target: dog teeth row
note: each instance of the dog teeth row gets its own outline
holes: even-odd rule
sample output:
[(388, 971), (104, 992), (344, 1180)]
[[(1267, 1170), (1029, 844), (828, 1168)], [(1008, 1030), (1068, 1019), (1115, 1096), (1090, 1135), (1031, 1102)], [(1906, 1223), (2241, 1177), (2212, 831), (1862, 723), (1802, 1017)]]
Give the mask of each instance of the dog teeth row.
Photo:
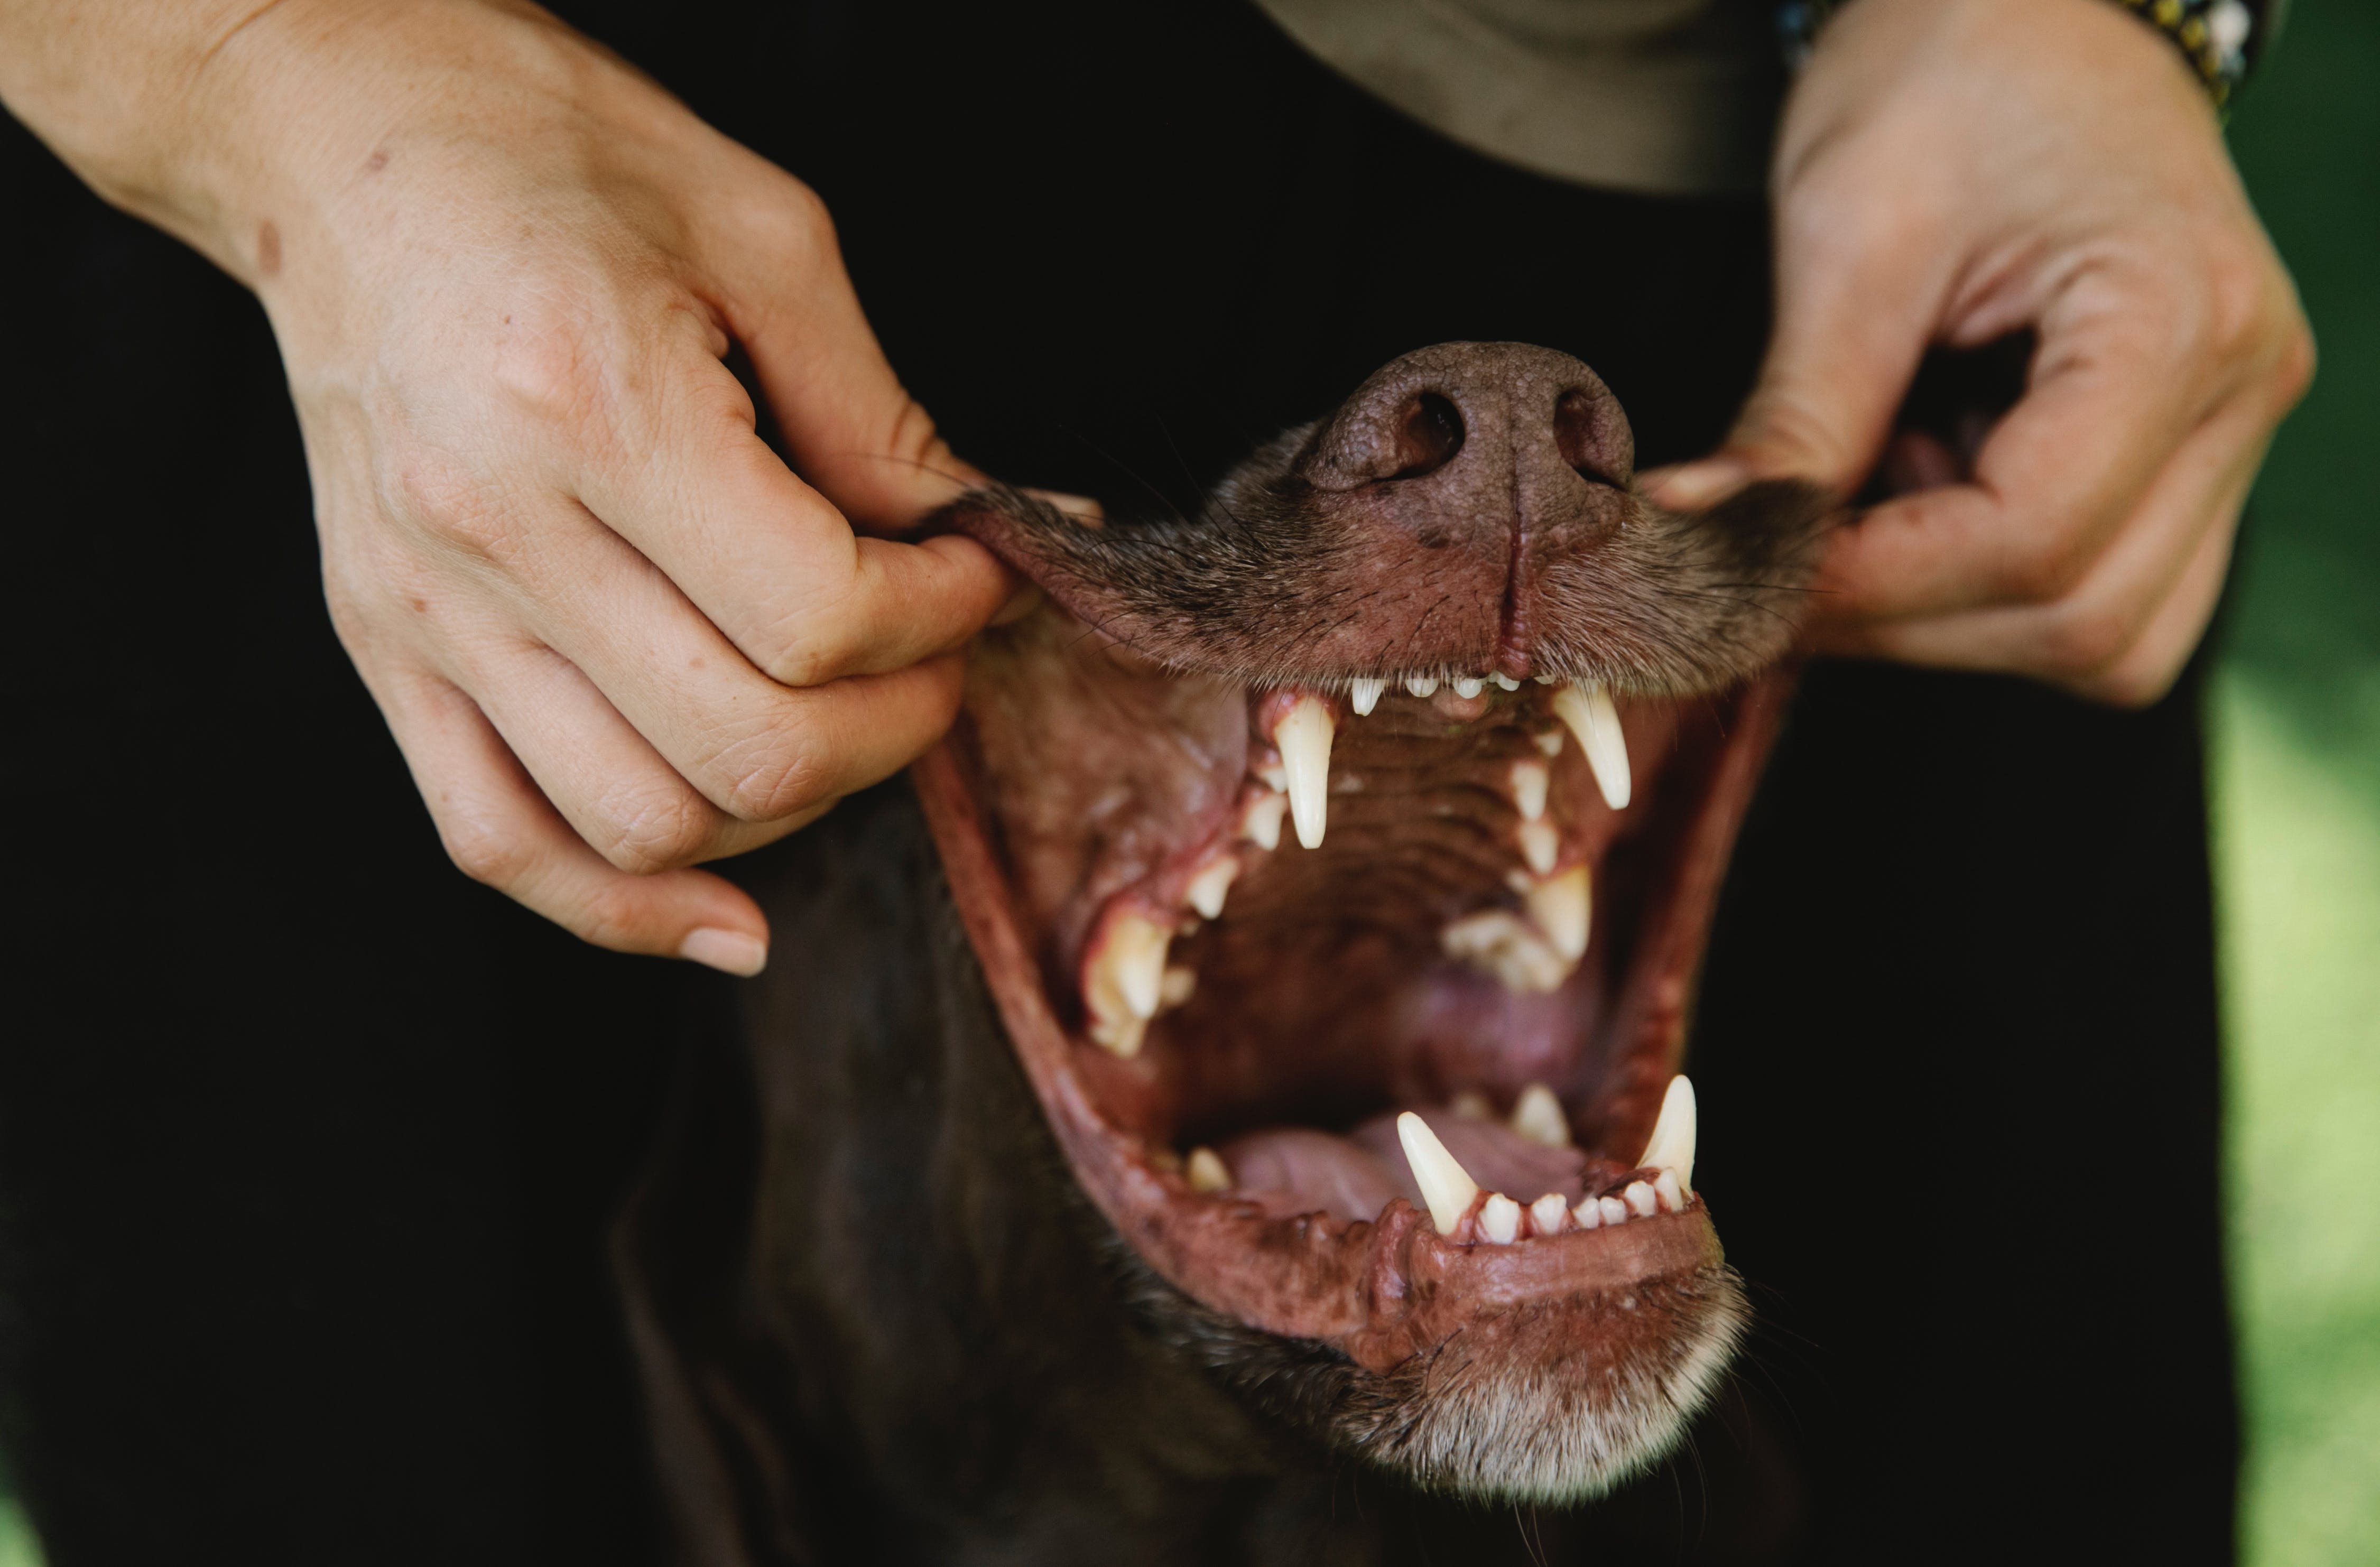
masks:
[[(1526, 1207), (1499, 1192), (1480, 1199), (1480, 1188), (1419, 1115), (1407, 1111), (1398, 1117), (1400, 1141), (1439, 1233), (1451, 1236), (1476, 1204), (1475, 1231), (1488, 1244), (1508, 1245), (1528, 1238), (1611, 1226), (1665, 1212), (1682, 1212), (1691, 1201), (1697, 1115), (1691, 1082), (1681, 1074), (1671, 1080), (1639, 1168), (1654, 1169), (1654, 1179), (1631, 1181), (1617, 1196), (1589, 1196), (1572, 1208), (1559, 1193), (1547, 1193)], [(1515, 1105), (1516, 1123), (1524, 1107)]]

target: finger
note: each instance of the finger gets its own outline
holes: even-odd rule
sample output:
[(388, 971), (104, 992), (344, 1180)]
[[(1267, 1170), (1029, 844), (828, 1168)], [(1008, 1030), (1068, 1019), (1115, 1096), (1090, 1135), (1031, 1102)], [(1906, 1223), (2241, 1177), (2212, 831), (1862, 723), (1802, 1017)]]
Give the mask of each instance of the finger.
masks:
[(2208, 393), (2190, 335), (2133, 313), (2103, 312), (2046, 338), (2025, 395), (1990, 433), (1976, 458), (1974, 481), (1926, 490), (1878, 504), (1832, 541), (1821, 572), (1829, 586), (1831, 617), (1892, 619), (1984, 607), (2056, 602), (2091, 571), (2201, 417)]
[(2216, 590), (2203, 588), (2210, 554), (2228, 560), (2228, 542), (2265, 444), (2255, 410), (2236, 406), (2192, 436), (2167, 465), (2119, 536), (2082, 581), (2054, 603), (1988, 608), (1892, 622), (1840, 625), (1821, 639), (1828, 648), (1942, 666), (2011, 670), (2038, 675), (2108, 700), (2154, 699), (2186, 658), (2200, 626), (2179, 625), (2170, 605), (2196, 601), (2201, 615), (2211, 610)]
[[(2237, 537), (2235, 504), (2235, 521), (2210, 529), (2201, 540), (2175, 589), (2131, 650), (2107, 669), (2077, 687), (2080, 694), (2119, 706), (2144, 707), (2163, 698), (2199, 646), (2223, 589)], [(2241, 486), (2241, 504), (2248, 486)]]
[(1808, 480), (1839, 497), (1850, 495), (1873, 465), (1920, 359), (1942, 318), (1949, 288), (1952, 247), (1937, 242), (1941, 223), (1923, 201), (1877, 202), (1852, 171), (1836, 170), (1811, 188), (1788, 193), (1779, 214), (1776, 325), (1758, 381), (1725, 446), (1715, 456), (1660, 474), (1650, 498), (1672, 510), (1704, 510), (1752, 478), (1792, 476)]
[(714, 807), (746, 822), (773, 821), (807, 811), (888, 776), (933, 744), (955, 718), (964, 667), (957, 654), (939, 654), (894, 674), (853, 675), (801, 690), (780, 685), (755, 669), (652, 564), (589, 516), (562, 511), (537, 528), (541, 547), (506, 562), (516, 613), (536, 637), (582, 673), (621, 717)]
[(615, 868), (639, 876), (746, 852), (779, 838), (821, 814), (831, 800), (767, 822), (746, 822), (724, 813), (689, 784), (577, 668), (551, 648), (508, 639), (462, 652), (463, 670), (451, 673), (546, 798), (588, 844)]
[(571, 478), (579, 499), (664, 574), (754, 666), (784, 686), (813, 686), (847, 675), (887, 673), (958, 647), (981, 628), (1021, 586), (1012, 573), (973, 540), (945, 535), (917, 544), (856, 536), (833, 505), (793, 473), (755, 433), (750, 398), (725, 368), (690, 340), (674, 352), (635, 449), (614, 440), (580, 443), (602, 454)]
[(462, 870), (593, 943), (621, 952), (682, 956), (735, 975), (756, 974), (766, 962), (769, 934), (764, 916), (749, 896), (712, 873), (682, 869), (642, 877), (618, 870), (588, 846), (543, 797), (487, 720), (463, 693), (435, 674), (421, 671), (371, 682), (449, 855)]

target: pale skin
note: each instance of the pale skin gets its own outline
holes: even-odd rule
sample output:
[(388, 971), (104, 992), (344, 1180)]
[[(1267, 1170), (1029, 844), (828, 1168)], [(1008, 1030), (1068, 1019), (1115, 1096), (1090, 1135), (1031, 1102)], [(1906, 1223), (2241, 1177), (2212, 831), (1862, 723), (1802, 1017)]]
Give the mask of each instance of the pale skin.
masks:
[[(185, 239), (258, 293), (278, 335), (307, 446), (333, 621), (398, 739), (447, 848), (462, 869), (598, 944), (755, 973), (766, 959), (768, 926), (748, 896), (698, 865), (771, 842), (915, 758), (951, 723), (965, 640), (1022, 599), (1016, 579), (967, 540), (898, 538), (972, 478), (887, 366), (844, 272), (827, 213), (801, 183), (716, 134), (644, 79), (533, 8), (468, 0), (0, 0), (0, 99), (105, 197)], [(1777, 164), (1779, 324), (1760, 387), (1722, 453), (1653, 479), (1669, 504), (1703, 505), (1751, 476), (1798, 473), (1849, 496), (1876, 462), (1916, 360), (1931, 342), (1978, 343), (2031, 324), (2043, 341), (2027, 395), (1982, 448), (1973, 478), (1895, 498), (1842, 530), (1828, 560), (1814, 639), (1829, 650), (2039, 676), (2107, 701), (2143, 703), (2168, 688), (2212, 613), (2242, 500), (2275, 425), (2305, 389), (2313, 351), (2292, 289), (2240, 192), (2210, 108), (2169, 46), (2102, 0), (1858, 0), (1828, 30), (1786, 115)], [(740, 344), (794, 457), (790, 469), (756, 436), (753, 403), (722, 362)]]

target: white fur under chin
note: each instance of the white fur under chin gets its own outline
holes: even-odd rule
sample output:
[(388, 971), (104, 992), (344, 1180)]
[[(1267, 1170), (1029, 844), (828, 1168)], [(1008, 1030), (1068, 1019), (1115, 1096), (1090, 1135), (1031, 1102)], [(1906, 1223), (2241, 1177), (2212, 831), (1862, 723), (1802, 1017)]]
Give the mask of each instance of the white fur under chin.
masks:
[(1567, 1504), (1597, 1497), (1648, 1468), (1671, 1450), (1714, 1393), (1748, 1326), (1750, 1311), (1731, 1274), (1717, 1272), (1683, 1289), (1694, 1297), (1680, 1314), (1690, 1322), (1661, 1346), (1665, 1354), (1597, 1367), (1584, 1354), (1517, 1369), (1500, 1356), (1489, 1362), (1468, 1358), (1459, 1337), (1436, 1352), (1415, 1394), (1383, 1411), (1371, 1429), (1346, 1433), (1371, 1457), (1430, 1488), (1484, 1500)]

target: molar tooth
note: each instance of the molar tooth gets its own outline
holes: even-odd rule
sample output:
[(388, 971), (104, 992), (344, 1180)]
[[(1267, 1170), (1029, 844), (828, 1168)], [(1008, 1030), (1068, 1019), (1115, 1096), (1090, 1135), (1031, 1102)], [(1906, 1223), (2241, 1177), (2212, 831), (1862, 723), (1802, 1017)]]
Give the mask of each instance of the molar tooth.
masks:
[(1599, 682), (1585, 681), (1567, 684), (1555, 696), (1553, 705), (1558, 715), (1577, 736), (1606, 802), (1614, 811), (1627, 808), (1632, 796), (1632, 781), (1623, 733), (1613, 702)]
[(1476, 1089), (1465, 1089), (1457, 1092), (1449, 1101), (1449, 1112), (1456, 1119), (1470, 1121), (1484, 1121), (1492, 1119), (1493, 1113), (1492, 1106), (1485, 1095)]
[(1621, 1197), (1626, 1208), (1638, 1217), (1652, 1217), (1658, 1210), (1658, 1197), (1652, 1186), (1644, 1181), (1630, 1182), (1623, 1189)]
[(1091, 1039), (1118, 1056), (1129, 1058), (1139, 1052), (1148, 1020), (1156, 1014), (1162, 1002), (1166, 953), (1172, 935), (1171, 928), (1158, 923), (1137, 910), (1123, 910), (1107, 921), (1085, 985)]
[(1412, 1111), (1400, 1113), (1397, 1124), (1400, 1139), (1409, 1165), (1423, 1194), (1439, 1234), (1451, 1234), (1477, 1195), (1477, 1185), (1421, 1118)]
[[(1187, 884), (1184, 894), (1187, 902), (1205, 918), (1212, 919), (1219, 917), (1224, 905), (1227, 892), (1239, 872), (1240, 867), (1237, 857), (1226, 855), (1203, 865)], [(1276, 816), (1274, 834), (1277, 843), (1278, 820)]]
[(1231, 1189), (1233, 1184), (1230, 1169), (1212, 1148), (1202, 1146), (1192, 1150), (1186, 1161), (1186, 1179), (1192, 1191), (1200, 1194), (1212, 1194)]
[(1252, 769), (1254, 774), (1269, 789), (1277, 793), (1286, 792), (1288, 773), (1282, 763), (1278, 760), (1260, 760)]
[(1374, 678), (1356, 678), (1350, 682), (1350, 702), (1354, 711), (1359, 716), (1370, 715), (1388, 685), (1385, 680)]
[(1591, 926), (1591, 902), (1589, 870), (1585, 865), (1577, 865), (1537, 882), (1524, 895), (1531, 916), (1563, 959), (1574, 963), (1586, 952)]
[(1540, 752), (1549, 759), (1560, 756), (1563, 748), (1566, 732), (1562, 727), (1557, 726), (1540, 732), (1534, 736), (1534, 742)]
[(1426, 698), (1434, 695), (1440, 682), (1436, 676), (1410, 675), (1404, 679), (1404, 688), (1408, 694), (1417, 698)]
[(1524, 759), (1512, 764), (1510, 781), (1517, 810), (1524, 820), (1534, 821), (1544, 816), (1550, 780), (1549, 770), (1542, 760)]
[(1689, 1079), (1682, 1073), (1671, 1078), (1643, 1158), (1639, 1161), (1641, 1166), (1676, 1172), (1682, 1193), (1691, 1194), (1693, 1168), (1695, 1157), (1698, 1115), (1694, 1091)]
[(1531, 1083), (1522, 1090), (1507, 1124), (1514, 1134), (1528, 1141), (1555, 1149), (1572, 1147), (1572, 1137), (1565, 1115), (1554, 1092), (1543, 1083)]
[(1266, 791), (1253, 798), (1244, 809), (1240, 830), (1242, 837), (1266, 850), (1278, 849), (1282, 821), (1289, 804), (1286, 795), (1276, 791)]
[(1522, 1209), (1515, 1200), (1500, 1193), (1491, 1195), (1483, 1205), (1478, 1219), (1478, 1231), (1490, 1243), (1509, 1245), (1518, 1239)]
[(1519, 680), (1500, 673), (1493, 673), (1487, 677), (1500, 689), (1508, 692), (1519, 689)]
[(1661, 1208), (1669, 1212), (1682, 1212), (1687, 1205), (1674, 1171), (1665, 1169), (1660, 1171), (1653, 1185)]
[(1571, 1217), (1567, 1203), (1560, 1193), (1552, 1192), (1540, 1197), (1528, 1209), (1535, 1233), (1542, 1237), (1560, 1234), (1570, 1226)]
[(1499, 979), (1509, 992), (1539, 993), (1554, 991), (1568, 977), (1572, 967), (1552, 950), (1530, 924), (1507, 909), (1480, 910), (1449, 923), (1441, 931), (1441, 947), (1445, 954)]
[(1553, 685), (1558, 677), (1553, 674), (1541, 673), (1533, 676), (1534, 683), (1540, 685)]
[(1483, 688), (1485, 682), (1482, 677), (1463, 676), (1453, 678), (1451, 683), (1455, 692), (1460, 698), (1468, 698), (1477, 697)]
[(1516, 834), (1524, 860), (1533, 871), (1543, 877), (1552, 871), (1559, 854), (1559, 832), (1552, 823), (1542, 820), (1527, 820), (1519, 824)]
[(1196, 992), (1196, 972), (1184, 966), (1170, 966), (1164, 969), (1160, 982), (1160, 996), (1161, 1009), (1176, 1008), (1187, 1002)]
[(1336, 725), (1328, 706), (1313, 697), (1301, 697), (1279, 721), (1272, 737), (1282, 756), (1291, 810), (1298, 841), (1307, 850), (1318, 849), (1324, 842), (1327, 814), (1329, 763)]
[(1623, 1223), (1630, 1217), (1628, 1205), (1617, 1197), (1606, 1196), (1596, 1199), (1603, 1225), (1609, 1226)]
[(1572, 1211), (1572, 1218), (1577, 1227), (1584, 1230), (1592, 1230), (1601, 1227), (1603, 1221), (1599, 1201), (1591, 1196), (1584, 1198)]

